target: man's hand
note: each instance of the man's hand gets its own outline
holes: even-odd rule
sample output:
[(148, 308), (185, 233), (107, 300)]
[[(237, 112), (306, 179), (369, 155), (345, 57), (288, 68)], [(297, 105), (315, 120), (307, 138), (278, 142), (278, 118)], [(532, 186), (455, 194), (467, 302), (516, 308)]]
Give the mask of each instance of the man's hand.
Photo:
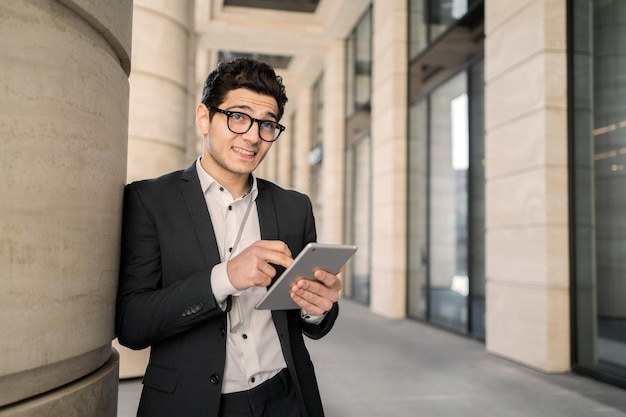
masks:
[(228, 276), (231, 283), (236, 289), (241, 291), (254, 286), (267, 287), (276, 273), (276, 269), (270, 265), (270, 263), (287, 267), (294, 261), (288, 247), (284, 242), (276, 240), (272, 241), (266, 240), (261, 240), (254, 243), (248, 247), (229, 261), (226, 267)]
[(293, 300), (304, 310), (309, 314), (318, 316), (323, 314), (331, 309), (334, 302), (339, 299), (339, 293), (342, 288), (342, 283), (336, 275), (322, 270), (317, 270), (313, 273), (316, 280), (300, 279), (292, 286), (290, 295)]

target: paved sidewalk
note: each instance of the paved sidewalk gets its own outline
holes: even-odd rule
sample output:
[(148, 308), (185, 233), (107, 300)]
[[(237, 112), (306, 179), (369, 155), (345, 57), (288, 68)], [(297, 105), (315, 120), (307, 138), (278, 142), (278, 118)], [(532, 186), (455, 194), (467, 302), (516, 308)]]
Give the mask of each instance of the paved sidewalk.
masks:
[[(340, 317), (332, 332), (321, 340), (307, 342), (314, 361), (327, 417), (482, 417), (487, 416), (510, 417), (626, 417), (626, 390), (574, 374), (558, 375), (547, 375), (488, 354), (483, 343), (410, 320), (392, 320), (373, 314), (365, 307), (348, 300), (340, 300)], [(118, 417), (130, 417), (135, 415), (141, 384), (138, 380), (120, 382)]]

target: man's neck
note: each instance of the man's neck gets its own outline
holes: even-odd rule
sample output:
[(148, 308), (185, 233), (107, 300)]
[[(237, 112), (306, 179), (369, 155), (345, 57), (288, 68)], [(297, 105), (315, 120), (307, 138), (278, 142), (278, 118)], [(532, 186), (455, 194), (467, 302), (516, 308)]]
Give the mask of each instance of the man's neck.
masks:
[(225, 173), (213, 168), (213, 166), (206, 163), (205, 158), (202, 158), (201, 163), (203, 168), (210, 176), (227, 190), (235, 200), (236, 199), (244, 195), (250, 191), (251, 187), (251, 178), (250, 174), (243, 174)]

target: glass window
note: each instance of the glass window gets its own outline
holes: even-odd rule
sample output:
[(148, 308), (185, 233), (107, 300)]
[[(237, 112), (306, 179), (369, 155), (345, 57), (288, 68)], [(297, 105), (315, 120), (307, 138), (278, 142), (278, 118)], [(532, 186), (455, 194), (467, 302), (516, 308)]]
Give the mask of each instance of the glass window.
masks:
[(485, 256), (485, 203), (484, 122), (484, 61), (481, 60), (469, 69), (469, 127), (470, 140), (469, 155), (470, 163), (468, 176), (468, 239), (471, 257), (470, 255), (468, 267), (470, 279), (470, 331), (475, 337), (484, 340), (486, 335), (486, 319), (485, 315), (486, 307), (485, 289), (486, 285)]
[(458, 20), (466, 14), (468, 9), (468, 0), (429, 0), (429, 22), (430, 38), (433, 39), (444, 32)]
[(570, 164), (570, 173), (573, 178), (573, 270), (575, 291), (573, 297), (575, 315), (574, 326), (575, 342), (574, 366), (588, 370), (626, 386), (626, 273), (626, 154), (626, 79), (623, 74), (626, 63), (626, 21), (617, 17), (626, 15), (626, 2), (620, 1), (599, 2), (588, 0), (571, 0), (569, 14), (572, 19), (573, 50), (571, 54), (571, 77), (573, 88), (571, 123), (573, 158)]
[(415, 318), (427, 319), (427, 253), (428, 249), (427, 242), (427, 190), (428, 160), (427, 156), (428, 136), (428, 126), (427, 99), (422, 99), (410, 107), (409, 114), (409, 143), (408, 186), (409, 210), (407, 222), (408, 226), (408, 245), (409, 249), (408, 264), (408, 315)]
[(425, 49), (428, 44), (428, 40), (427, 33), (428, 27), (426, 23), (428, 21), (427, 14), (427, 5), (425, 0), (409, 0), (409, 59), (416, 57), (419, 53)]
[(371, 121), (370, 110), (371, 90), (372, 44), (372, 9), (368, 8), (346, 41), (346, 157), (344, 231), (346, 241), (357, 245), (360, 248), (346, 267), (344, 283), (344, 295), (367, 305), (370, 299), (371, 207), (371, 178), (372, 174), (370, 125)]
[(465, 71), (459, 73), (411, 106), (409, 115), (408, 242), (408, 314), (463, 333), (469, 332), (478, 338), (484, 338), (485, 327), (484, 208), (484, 185), (483, 64), (482, 59)]
[(361, 19), (353, 31), (348, 38), (346, 44), (346, 65), (347, 69), (346, 80), (346, 116), (351, 116), (356, 112), (363, 109), (369, 109), (371, 94), (372, 38), (372, 14), (370, 8)]
[(324, 100), (323, 91), (323, 83), (324, 79), (322, 75), (314, 85), (313, 90), (312, 125), (313, 133), (312, 131), (311, 144), (308, 154), (308, 159), (311, 169), (309, 177), (310, 195), (315, 212), (321, 209), (320, 178), (320, 174), (323, 155), (322, 150), (323, 136), (324, 132), (323, 125)]
[(296, 188), (295, 180), (298, 170), (296, 163), (296, 159), (297, 151), (296, 146), (297, 130), (296, 117), (297, 113), (293, 112), (290, 118), (290, 125), (289, 146), (289, 178), (286, 179), (288, 188)]
[(367, 135), (350, 144), (346, 152), (347, 185), (346, 190), (346, 240), (360, 247), (350, 262), (345, 275), (349, 279), (346, 291), (347, 296), (361, 303), (368, 304), (370, 297), (370, 265), (371, 254), (370, 246), (371, 238), (370, 234), (371, 212), (371, 137)]
[(469, 283), (467, 265), (467, 171), (469, 163), (468, 145), (467, 74), (464, 71), (431, 93), (430, 152), (429, 165), (430, 185), (428, 204), (429, 222), (431, 229), (429, 244), (430, 273), (431, 321), (464, 331), (467, 327), (467, 298), (469, 291)]
[(450, 28), (459, 20), (464, 17), (473, 6), (484, 0), (409, 0), (409, 59), (414, 58), (431, 43)]

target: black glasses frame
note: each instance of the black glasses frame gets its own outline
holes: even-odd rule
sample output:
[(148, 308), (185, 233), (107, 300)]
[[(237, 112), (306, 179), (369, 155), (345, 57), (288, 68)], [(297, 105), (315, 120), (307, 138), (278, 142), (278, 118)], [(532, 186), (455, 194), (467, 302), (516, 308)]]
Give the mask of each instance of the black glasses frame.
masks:
[[(249, 131), (252, 126), (256, 121), (259, 127), (259, 135), (260, 139), (266, 142), (273, 142), (277, 140), (280, 135), (286, 128), (279, 123), (271, 120), (262, 120), (254, 118), (246, 113), (239, 111), (234, 111), (224, 110), (217, 107), (211, 106), (210, 109), (216, 112), (223, 114), (227, 116), (227, 126), (230, 131), (237, 134), (244, 134)], [(245, 116), (250, 119), (250, 123), (246, 130), (239, 133), (231, 128), (230, 123), (231, 117), (236, 114), (240, 114)], [(276, 125), (279, 131), (275, 138), (271, 140), (266, 139), (261, 136), (261, 127), (262, 123), (272, 123)]]

